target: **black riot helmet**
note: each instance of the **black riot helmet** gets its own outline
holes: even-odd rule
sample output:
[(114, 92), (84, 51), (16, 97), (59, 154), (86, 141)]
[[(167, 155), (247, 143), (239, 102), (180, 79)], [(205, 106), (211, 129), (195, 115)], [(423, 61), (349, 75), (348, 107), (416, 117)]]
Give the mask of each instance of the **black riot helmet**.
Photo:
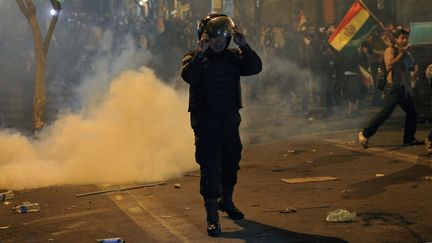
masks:
[(206, 24), (205, 29), (206, 34), (208, 34), (210, 38), (217, 37), (224, 37), (228, 38), (231, 37), (234, 30), (235, 25), (233, 21), (230, 17), (226, 16), (219, 16), (221, 17), (216, 17), (212, 19)]
[(213, 13), (215, 14), (210, 14), (204, 17), (199, 23), (197, 27), (197, 36), (199, 40), (204, 32), (205, 32), (207, 23), (211, 20), (215, 18), (224, 16), (227, 17), (227, 15), (223, 14)]

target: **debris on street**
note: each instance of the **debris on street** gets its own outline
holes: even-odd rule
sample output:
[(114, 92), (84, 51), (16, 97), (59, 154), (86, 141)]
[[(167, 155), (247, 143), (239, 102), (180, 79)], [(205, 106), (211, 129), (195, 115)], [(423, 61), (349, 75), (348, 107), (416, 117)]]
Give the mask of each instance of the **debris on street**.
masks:
[(185, 174), (185, 176), (192, 177), (200, 177), (200, 175), (199, 174), (191, 173), (187, 173), (189, 174)]
[(325, 176), (323, 177), (314, 177), (296, 178), (285, 178), (281, 179), (282, 182), (290, 184), (297, 183), (315, 182), (330, 181), (339, 180), (339, 178), (330, 176)]
[(356, 212), (349, 212), (348, 210), (344, 209), (336, 209), (338, 210), (331, 211), (327, 213), (326, 221), (331, 222), (351, 222), (355, 219), (356, 215)]
[(297, 211), (297, 209), (295, 208), (288, 208), (279, 212), (280, 213), (286, 214), (291, 213), (296, 213)]
[(39, 203), (22, 202), (24, 203), (22, 205), (14, 206), (12, 210), (18, 213), (30, 213), (39, 212), (40, 210)]
[(181, 184), (177, 183), (173, 185), (175, 186), (174, 187), (177, 189), (181, 188)]
[(293, 207), (289, 207), (285, 209), (266, 210), (261, 211), (264, 212), (273, 212), (286, 213), (284, 214), (291, 213), (296, 213), (299, 209), (301, 210), (308, 209), (312, 209), (327, 208), (332, 207), (329, 205), (325, 205), (323, 206), (302, 207), (297, 208)]
[(305, 151), (295, 150), (286, 150), (287, 153), (290, 154), (295, 155), (300, 154)]
[(296, 210), (298, 209), (294, 208), (288, 207), (290, 208), (283, 209), (269, 210), (265, 210), (261, 212), (278, 212), (284, 214), (292, 213), (296, 213), (298, 211)]
[(249, 206), (253, 207), (257, 207), (261, 205), (259, 204), (249, 204)]
[(124, 243), (125, 241), (121, 238), (108, 238), (106, 239), (99, 239), (98, 238), (97, 243)]
[(166, 185), (168, 183), (164, 182), (158, 182), (160, 183), (155, 183), (139, 185), (136, 186), (124, 187), (117, 188), (106, 190), (92, 192), (79, 194), (76, 194), (76, 197), (82, 197), (86, 196), (102, 194), (112, 192), (124, 191), (128, 190), (137, 189), (148, 187), (150, 187), (162, 185)]
[(0, 193), (0, 201), (6, 201), (14, 198), (14, 192), (12, 191), (8, 191), (6, 192)]

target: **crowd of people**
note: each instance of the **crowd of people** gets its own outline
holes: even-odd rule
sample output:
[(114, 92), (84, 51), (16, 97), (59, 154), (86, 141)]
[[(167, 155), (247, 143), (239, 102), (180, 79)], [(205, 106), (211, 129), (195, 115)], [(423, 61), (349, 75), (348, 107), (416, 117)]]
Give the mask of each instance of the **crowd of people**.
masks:
[[(392, 45), (389, 34), (402, 27), (389, 24), (385, 30), (378, 27), (370, 37), (358, 47), (358, 54), (352, 57), (345, 57), (333, 49), (328, 43), (328, 39), (335, 29), (333, 25), (318, 27), (306, 23), (300, 30), (289, 25), (264, 25), (260, 27), (243, 25), (241, 21), (237, 21), (238, 26), (246, 35), (251, 45), (263, 59), (263, 73), (243, 83), (247, 101), (284, 105), (294, 112), (309, 113), (313, 106), (323, 108), (322, 116), (327, 117), (335, 115), (351, 118), (359, 116), (364, 105), (370, 103), (379, 106), (383, 102), (382, 91), (376, 88), (375, 80), (377, 67), (381, 64), (385, 48)], [(149, 65), (161, 80), (174, 86), (179, 83), (180, 64), (178, 61), (186, 50), (194, 49), (197, 44), (196, 19), (180, 19), (146, 18), (142, 16), (126, 15), (111, 16), (62, 11), (50, 49), (49, 65), (47, 76), (49, 80), (64, 79), (64, 85), (76, 86), (92, 67), (91, 63), (96, 56), (109, 52), (120, 52), (128, 42), (124, 40), (129, 36), (138, 50), (146, 50), (151, 54), (150, 60), (144, 58), (135, 65)], [(32, 54), (31, 49), (23, 53)], [(28, 56), (22, 56), (23, 59), (29, 60)], [(63, 91), (70, 90), (67, 86)], [(112, 41), (105, 41), (108, 37)]]
[[(345, 56), (336, 51), (329, 45), (328, 40), (335, 30), (335, 26), (325, 26), (317, 28), (307, 24), (302, 31), (293, 31), (289, 28), (279, 26), (263, 27), (258, 49), (263, 55), (264, 63), (275, 63), (274, 59), (279, 59), (285, 71), (280, 73), (278, 65), (269, 65), (269, 70), (265, 70), (262, 76), (263, 85), (259, 85), (255, 92), (265, 92), (268, 84), (276, 86), (283, 103), (290, 101), (302, 111), (308, 112), (309, 103), (317, 103), (326, 109), (322, 116), (329, 116), (342, 110), (345, 117), (358, 117), (361, 113), (361, 108), (366, 102), (366, 97), (370, 98), (371, 105), (382, 105), (382, 91), (376, 88), (376, 81), (377, 69), (383, 60), (384, 50), (393, 44), (391, 34), (402, 26), (387, 25), (387, 29), (376, 28), (371, 36), (358, 46), (358, 53), (350, 57)], [(299, 98), (297, 103), (292, 98)]]

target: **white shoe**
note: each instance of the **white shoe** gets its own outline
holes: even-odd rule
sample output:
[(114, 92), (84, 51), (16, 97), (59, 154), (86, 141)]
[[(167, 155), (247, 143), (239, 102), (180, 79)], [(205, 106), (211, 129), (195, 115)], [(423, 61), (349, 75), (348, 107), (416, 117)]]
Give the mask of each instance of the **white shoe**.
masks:
[(364, 136), (362, 131), (361, 130), (358, 134), (358, 139), (361, 146), (365, 149), (368, 147), (368, 138), (367, 138)]

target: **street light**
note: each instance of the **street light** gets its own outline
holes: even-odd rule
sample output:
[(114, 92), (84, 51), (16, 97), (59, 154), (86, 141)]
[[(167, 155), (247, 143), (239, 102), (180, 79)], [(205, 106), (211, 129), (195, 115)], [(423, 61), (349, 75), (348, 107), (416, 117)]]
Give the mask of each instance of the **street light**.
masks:
[(51, 16), (57, 15), (58, 13), (55, 9), (51, 9), (50, 12)]
[(143, 5), (145, 4), (149, 1), (147, 0), (141, 0), (137, 3), (141, 6), (145, 6)]

